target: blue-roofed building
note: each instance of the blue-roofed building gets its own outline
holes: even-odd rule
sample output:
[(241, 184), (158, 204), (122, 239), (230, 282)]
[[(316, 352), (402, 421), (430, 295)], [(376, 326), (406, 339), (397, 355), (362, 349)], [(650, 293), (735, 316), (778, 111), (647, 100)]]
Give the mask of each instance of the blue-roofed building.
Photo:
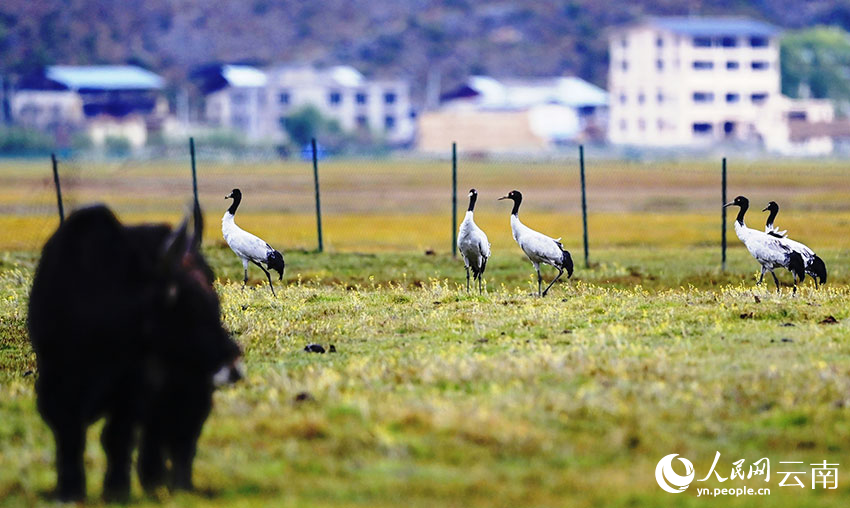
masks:
[(107, 136), (125, 137), (135, 146), (143, 145), (151, 131), (159, 130), (169, 113), (168, 105), (162, 93), (165, 83), (164, 79), (156, 74), (136, 66), (125, 65), (79, 66), (47, 66), (40, 72), (22, 78), (11, 102), (13, 120), (20, 125), (54, 133), (60, 146), (69, 132), (86, 130), (96, 144), (104, 141)]
[(608, 126), (608, 137), (611, 143), (651, 147), (704, 147), (723, 142), (752, 144), (774, 152), (799, 153), (820, 148), (798, 146), (791, 137), (789, 123), (793, 118), (807, 117), (809, 121), (827, 122), (833, 119), (833, 108), (828, 101), (790, 99), (781, 94), (780, 52), (779, 48), (780, 28), (761, 21), (742, 17), (650, 17), (637, 23), (609, 30), (609, 66), (610, 120)]

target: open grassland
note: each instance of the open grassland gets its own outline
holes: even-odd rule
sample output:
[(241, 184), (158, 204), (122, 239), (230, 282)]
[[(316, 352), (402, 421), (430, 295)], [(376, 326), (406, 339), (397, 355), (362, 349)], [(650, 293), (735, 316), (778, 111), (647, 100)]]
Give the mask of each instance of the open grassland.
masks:
[[(451, 246), (451, 173), (448, 161), (373, 160), (369, 161), (321, 161), (320, 171), (325, 246), (331, 252), (448, 251)], [(590, 247), (683, 247), (716, 245), (719, 241), (720, 217), (720, 163), (693, 162), (641, 163), (588, 161), (587, 170)], [(261, 163), (213, 163), (202, 158), (198, 163), (200, 201), (207, 215), (207, 242), (221, 241), (217, 223), (228, 204), (223, 197), (238, 186), (246, 194), (236, 220), (281, 250), (316, 248), (312, 168), (310, 163), (273, 160)], [(819, 161), (759, 163), (729, 161), (729, 199), (741, 193), (752, 200), (747, 223), (758, 228), (766, 217), (760, 210), (772, 199), (782, 206), (777, 224), (792, 231), (794, 238), (822, 248), (850, 248), (850, 181), (844, 163)], [(525, 197), (521, 213), (526, 224), (563, 239), (566, 247), (574, 252), (580, 247), (581, 229), (579, 173), (576, 162), (471, 161), (460, 159), (458, 180), (458, 221), (466, 209), (466, 191), (473, 186), (481, 193), (475, 215), (497, 249), (510, 248), (509, 204), (495, 200), (513, 188), (521, 190)], [(107, 202), (125, 221), (177, 221), (192, 195), (188, 164), (153, 162), (88, 163), (73, 161), (60, 164), (67, 210), (91, 202)], [(0, 161), (0, 229), (8, 233), (0, 236), (0, 250), (37, 250), (56, 225), (55, 198), (48, 164), (40, 162)]]
[[(216, 394), (216, 406), (204, 430), (196, 463), (197, 494), (144, 496), (136, 483), (133, 502), (139, 506), (572, 506), (848, 506), (846, 457), (850, 454), (850, 320), (848, 276), (841, 262), (848, 252), (834, 248), (822, 253), (831, 269), (831, 284), (817, 292), (806, 284), (797, 297), (752, 287), (756, 265), (742, 249), (732, 250), (727, 274), (716, 269), (716, 249), (604, 249), (593, 269), (578, 268), (573, 281), (556, 287), (545, 300), (532, 297), (531, 267), (514, 249), (493, 258), (485, 296), (467, 295), (461, 288), (463, 270), (458, 260), (419, 253), (335, 254), (287, 253), (288, 272), (275, 300), (254, 270), (249, 291), (240, 291), (240, 264), (226, 248), (211, 246), (206, 252), (220, 278), (223, 319), (245, 351), (248, 379)], [(53, 486), (52, 441), (34, 406), (34, 360), (24, 332), (27, 292), (35, 259), (31, 252), (14, 252), (0, 256), (0, 505), (49, 505), (45, 493)], [(718, 450), (718, 472), (728, 478), (735, 460), (745, 459), (744, 469), (763, 456), (771, 460), (770, 482), (761, 479), (696, 482), (682, 495), (661, 492), (654, 479), (655, 464), (666, 454), (678, 453), (694, 462), (698, 480), (706, 475)], [(783, 461), (823, 462), (839, 463), (839, 489), (825, 490), (797, 488), (779, 487)], [(87, 452), (90, 503), (97, 505), (105, 462), (93, 426)], [(770, 497), (697, 499), (696, 487), (770, 487)], [(309, 343), (334, 344), (338, 352), (321, 355), (301, 351)]]
[[(451, 258), (450, 165), (440, 161), (321, 162), (326, 254), (316, 254), (310, 163), (199, 163), (201, 201), (206, 213), (205, 252), (218, 275), (225, 322), (245, 351), (248, 379), (216, 394), (216, 406), (205, 427), (196, 464), (197, 494), (145, 496), (134, 483), (134, 503), (140, 506), (578, 506), (849, 506), (850, 442), (850, 270), (850, 181), (842, 163), (730, 163), (729, 198), (741, 193), (751, 198), (750, 226), (763, 225), (762, 206), (771, 199), (781, 203), (778, 224), (817, 251), (829, 267), (829, 285), (815, 292), (808, 278), (797, 296), (754, 287), (757, 265), (730, 231), (728, 269), (720, 271), (719, 163), (588, 163), (591, 268), (583, 267), (577, 164), (460, 161), (458, 210), (462, 218), (468, 187), (480, 190), (476, 218), (493, 243), (485, 296), (465, 294), (462, 262)], [(52, 180), (44, 163), (1, 162), (0, 167), (0, 381), (0, 506), (49, 505), (46, 493), (53, 485), (53, 441), (34, 408), (35, 361), (25, 331), (27, 294), (39, 246), (57, 225)], [(62, 166), (69, 207), (93, 201), (107, 202), (126, 222), (178, 221), (190, 193), (187, 165), (155, 163), (67, 164)], [(577, 263), (572, 282), (556, 286), (545, 300), (529, 296), (536, 287), (531, 266), (510, 238), (509, 204), (494, 201), (513, 187), (524, 191), (523, 219), (529, 226), (562, 238)], [(260, 271), (251, 267), (250, 290), (240, 291), (241, 264), (221, 241), (218, 221), (228, 203), (222, 198), (235, 186), (246, 193), (236, 221), (285, 252), (288, 272), (274, 300)], [(770, 482), (760, 479), (694, 482), (685, 494), (666, 494), (655, 484), (654, 467), (661, 457), (675, 452), (693, 461), (698, 479), (705, 476), (719, 450), (718, 472), (728, 478), (735, 460), (745, 459), (744, 469), (764, 456), (771, 460)], [(779, 487), (783, 461), (823, 462), (839, 463), (838, 490), (811, 490), (811, 473), (803, 477), (806, 489)], [(90, 503), (97, 505), (105, 462), (93, 426), (87, 452)], [(700, 499), (697, 487), (771, 488), (770, 497)], [(334, 344), (338, 352), (319, 355), (301, 351), (309, 343)]]

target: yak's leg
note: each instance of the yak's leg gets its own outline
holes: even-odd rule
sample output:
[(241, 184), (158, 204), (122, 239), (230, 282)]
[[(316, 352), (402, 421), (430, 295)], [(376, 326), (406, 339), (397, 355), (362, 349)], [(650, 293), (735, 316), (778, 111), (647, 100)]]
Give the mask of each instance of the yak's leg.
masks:
[(562, 275), (564, 271), (562, 268), (559, 268), (559, 272), (557, 276), (553, 279), (544, 291), (543, 290), (542, 296), (545, 296), (548, 292), (548, 291), (552, 286)]
[(80, 501), (84, 499), (86, 490), (84, 464), (85, 434), (85, 427), (80, 423), (73, 423), (63, 422), (52, 427), (56, 444), (57, 490), (58, 498), (63, 501)]
[(269, 282), (271, 291), (274, 297), (275, 296), (276, 296), (273, 286), (272, 280), (269, 272), (258, 262), (252, 260), (252, 262), (262, 270), (265, 274), (266, 275)]
[(165, 484), (165, 459), (163, 453), (163, 446), (162, 437), (159, 430), (147, 427), (143, 429), (139, 452), (137, 469), (140, 482), (145, 491), (150, 492)]
[(133, 446), (133, 421), (125, 415), (115, 414), (108, 418), (101, 435), (101, 442), (107, 458), (107, 468), (104, 480), (104, 498), (110, 501), (126, 501), (130, 494), (130, 483), (131, 457)]

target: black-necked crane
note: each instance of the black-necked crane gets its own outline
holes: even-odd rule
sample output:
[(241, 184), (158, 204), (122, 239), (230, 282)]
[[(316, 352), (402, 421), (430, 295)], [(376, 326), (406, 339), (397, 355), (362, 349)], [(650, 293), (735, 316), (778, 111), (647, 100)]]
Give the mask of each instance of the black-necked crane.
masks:
[(786, 231), (780, 231), (775, 227), (774, 222), (776, 216), (779, 210), (778, 204), (771, 200), (762, 211), (770, 211), (766, 223), (766, 232), (772, 236), (780, 238), (783, 243), (802, 256), (805, 272), (812, 277), (816, 287), (827, 282), (827, 270), (825, 264), (822, 259), (818, 256), (807, 246), (799, 242), (792, 240), (786, 236)]
[(490, 244), (486, 235), (476, 224), (473, 217), (474, 209), (478, 195), (476, 189), (470, 189), (469, 194), (469, 206), (464, 219), (460, 225), (457, 241), (457, 247), (463, 259), (466, 269), (467, 293), (470, 289), (470, 270), (473, 279), (478, 281), (479, 294), (482, 292), (482, 276), (486, 268), (487, 261), (490, 256)]
[[(522, 200), (522, 195), (518, 190), (513, 190), (498, 200), (511, 199), (514, 203), (510, 220), (513, 237), (522, 250), (532, 263), (537, 274), (539, 296), (545, 296), (554, 283), (560, 278), (566, 269), (569, 279), (573, 273), (573, 262), (568, 251), (564, 250), (559, 238), (555, 239), (533, 230), (522, 224), (518, 217), (518, 213)], [(540, 263), (551, 265), (560, 271), (550, 283), (545, 290), (542, 290), (542, 278), (540, 272)]]
[(749, 206), (749, 200), (743, 196), (738, 196), (732, 202), (724, 204), (723, 207), (738, 206), (739, 210), (734, 227), (737, 236), (744, 244), (749, 252), (761, 266), (761, 275), (757, 284), (762, 284), (765, 272), (769, 271), (773, 277), (778, 293), (780, 289), (778, 279), (773, 271), (777, 268), (783, 267), (791, 271), (794, 277), (794, 292), (796, 292), (797, 282), (805, 279), (805, 272), (802, 256), (784, 243), (783, 239), (772, 236), (764, 232), (749, 228), (745, 225), (744, 218)]
[(235, 224), (234, 217), (243, 195), (239, 189), (233, 189), (230, 195), (225, 196), (225, 200), (233, 198), (233, 202), (222, 218), (222, 231), (225, 241), (233, 251), (242, 261), (244, 270), (243, 289), (247, 283), (248, 277), (248, 265), (249, 261), (259, 267), (267, 276), (272, 293), (276, 296), (269, 271), (260, 263), (264, 263), (268, 268), (277, 271), (281, 281), (285, 268), (284, 257), (266, 242), (258, 237), (242, 229)]

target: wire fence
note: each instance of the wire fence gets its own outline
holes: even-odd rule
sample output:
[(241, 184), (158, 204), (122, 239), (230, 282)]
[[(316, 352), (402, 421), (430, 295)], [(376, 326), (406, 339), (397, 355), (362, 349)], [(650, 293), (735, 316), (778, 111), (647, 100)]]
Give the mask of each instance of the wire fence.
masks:
[[(427, 158), (408, 156), (339, 159), (323, 154), (320, 147), (295, 159), (283, 159), (273, 152), (241, 156), (230, 151), (201, 145), (195, 147), (198, 197), (207, 221), (205, 242), (209, 245), (224, 245), (217, 223), (229, 204), (224, 198), (234, 188), (241, 188), (243, 196), (236, 222), (281, 249), (325, 250), (331, 252), (417, 251), (444, 254), (453, 253), (454, 233), (467, 207), (467, 190), (477, 188), (476, 222), (487, 232), (495, 249), (512, 243), (509, 222), (510, 204), (496, 200), (514, 188), (523, 192), (522, 220), (532, 227), (557, 238), (581, 260), (586, 240), (591, 263), (596, 249), (624, 247), (675, 248), (716, 248), (720, 264), (722, 160), (623, 161), (606, 159), (604, 149), (592, 147), (548, 158), (512, 155), (486, 156), (448, 147), (444, 156)], [(799, 233), (794, 236), (842, 250), (850, 248), (850, 179), (843, 163), (819, 160), (738, 160), (728, 159), (728, 196), (747, 195), (752, 203), (747, 225), (761, 229), (766, 215), (759, 211), (772, 199), (782, 206), (777, 223)], [(177, 222), (191, 203), (193, 187), (189, 146), (182, 152), (163, 154), (162, 158), (125, 158), (100, 161), (59, 157), (58, 168), (66, 213), (94, 201), (108, 204), (125, 222)], [(7, 233), (0, 241), (0, 250), (38, 250), (59, 223), (51, 160), (1, 160), (0, 224)]]

